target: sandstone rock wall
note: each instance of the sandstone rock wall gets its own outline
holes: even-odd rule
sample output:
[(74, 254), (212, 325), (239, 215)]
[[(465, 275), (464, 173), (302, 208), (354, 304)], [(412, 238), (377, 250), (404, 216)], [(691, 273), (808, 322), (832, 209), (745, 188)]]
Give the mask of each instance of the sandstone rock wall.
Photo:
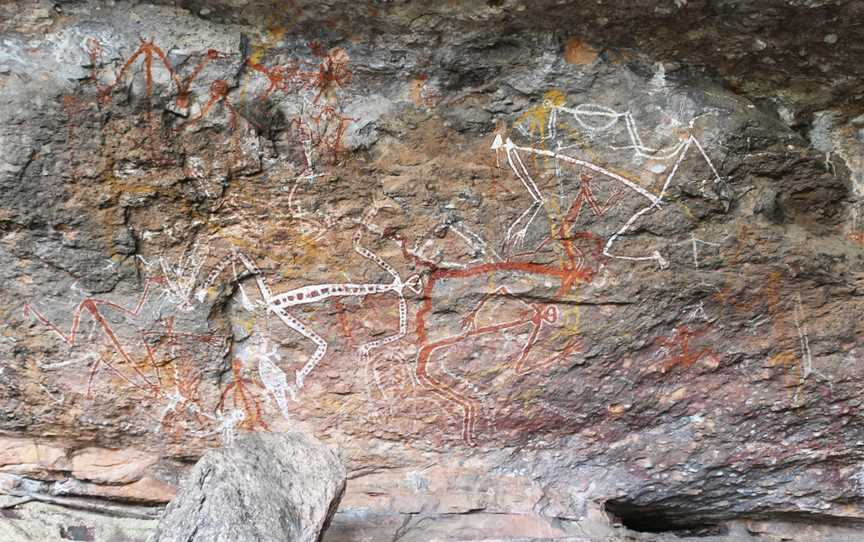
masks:
[(603, 539), (620, 523), (648, 531), (732, 528), (766, 534), (772, 522), (840, 525), (854, 531), (862, 518), (861, 377), (864, 122), (855, 84), (861, 68), (857, 2), (467, 2), (181, 2), (177, 3), (23, 2), (0, 5), (0, 480), (22, 522), (36, 514), (32, 506), (127, 506), (145, 532), (194, 459), (243, 432), (305, 430), (344, 450), (350, 482), (330, 534), (331, 540)]

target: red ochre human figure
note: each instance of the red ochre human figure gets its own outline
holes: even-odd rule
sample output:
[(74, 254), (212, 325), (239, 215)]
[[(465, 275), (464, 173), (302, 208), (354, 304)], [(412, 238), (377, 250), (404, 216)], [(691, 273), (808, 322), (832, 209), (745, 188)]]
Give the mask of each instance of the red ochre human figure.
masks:
[[(246, 65), (249, 69), (266, 77), (270, 83), (258, 98), (264, 100), (276, 91), (291, 94), (306, 89), (311, 95), (305, 98), (312, 111), (303, 118), (297, 117), (297, 129), (306, 159), (305, 173), (312, 179), (312, 149), (322, 149), (333, 156), (334, 163), (342, 150), (342, 140), (350, 122), (354, 120), (340, 113), (336, 100), (336, 91), (349, 83), (352, 77), (347, 52), (341, 48), (325, 50), (321, 44), (314, 42), (308, 45), (319, 62), (295, 62), (283, 66), (269, 67), (258, 61), (246, 59)], [(102, 105), (110, 103), (115, 89), (126, 81), (136, 65), (140, 65), (143, 72), (144, 92), (148, 105), (146, 114), (151, 143), (155, 145), (157, 139), (156, 120), (152, 113), (152, 100), (155, 86), (154, 65), (162, 67), (176, 92), (174, 100), (178, 109), (187, 110), (192, 102), (191, 86), (204, 71), (208, 64), (219, 59), (226, 59), (230, 56), (214, 49), (208, 49), (185, 77), (170, 60), (167, 53), (151, 39), (140, 38), (140, 45), (122, 64), (109, 84), (100, 84), (100, 70), (103, 48), (96, 38), (88, 38), (86, 45), (90, 61), (90, 76), (87, 82), (95, 85), (98, 101)], [(229, 96), (231, 88), (225, 80), (215, 80), (210, 85), (207, 100), (193, 117), (177, 125), (176, 131), (181, 131), (194, 125), (209, 115), (218, 103), (227, 111), (229, 128), (235, 131), (240, 116), (259, 132), (261, 127), (247, 116), (243, 115)]]
[(322, 147), (331, 153), (334, 164), (340, 155), (344, 150), (342, 142), (345, 133), (350, 123), (356, 119), (344, 116), (337, 112), (335, 108), (329, 105), (325, 105), (318, 114), (311, 119), (315, 125), (315, 130), (316, 134), (312, 141), (314, 147)]
[(228, 94), (230, 89), (228, 83), (223, 80), (215, 80), (210, 87), (210, 96), (208, 100), (202, 107), (199, 113), (178, 127), (178, 131), (186, 128), (186, 127), (196, 123), (207, 116), (214, 105), (220, 102), (229, 110), (229, 126), (232, 130), (236, 129), (238, 112), (229, 99)]
[(228, 384), (222, 392), (216, 411), (220, 412), (224, 411), (230, 394), (231, 400), (234, 408), (241, 408), (244, 414), (244, 419), (238, 426), (253, 432), (259, 426), (266, 431), (271, 430), (263, 419), (261, 402), (249, 391), (249, 387), (254, 386), (266, 392), (264, 387), (251, 379), (244, 378), (242, 374), (242, 361), (235, 357), (232, 361), (232, 382)]
[(352, 73), (348, 67), (349, 58), (347, 52), (341, 48), (332, 48), (327, 55), (319, 65), (317, 70), (311, 77), (310, 85), (318, 91), (313, 101), (316, 105), (321, 97), (333, 90), (346, 86), (352, 80)]
[(179, 89), (182, 84), (173, 66), (162, 49), (155, 45), (152, 38), (148, 41), (141, 37), (141, 45), (127, 60), (116, 75), (114, 83), (109, 88), (109, 92), (119, 83), (122, 81), (126, 73), (140, 56), (143, 55), (144, 71), (146, 95), (150, 98), (153, 92), (153, 75), (152, 68), (154, 55), (159, 59), (171, 78)]
[[(215, 49), (208, 49), (186, 76), (181, 76), (180, 72), (171, 62), (164, 50), (155, 44), (153, 39), (140, 38), (140, 45), (125, 61), (116, 73), (112, 82), (106, 85), (99, 84), (99, 68), (101, 64), (102, 46), (95, 38), (89, 38), (87, 42), (90, 59), (90, 80), (96, 87), (98, 103), (104, 105), (110, 103), (115, 89), (124, 83), (135, 64), (140, 60), (143, 72), (147, 104), (146, 117), (152, 145), (157, 141), (156, 120), (153, 115), (152, 102), (155, 81), (154, 74), (154, 62), (161, 63), (176, 91), (174, 100), (177, 107), (184, 110), (191, 105), (191, 86), (209, 63), (218, 59), (226, 59), (230, 56)], [(217, 81), (211, 84), (210, 99), (204, 108), (208, 110), (217, 101), (227, 101), (227, 84), (223, 87), (221, 82)], [(232, 128), (236, 123), (236, 110), (228, 103)], [(180, 130), (189, 125), (190, 120), (180, 125)]]
[(587, 202), (590, 212), (596, 217), (602, 217), (621, 200), (624, 194), (624, 188), (612, 193), (606, 201), (601, 205), (597, 200), (592, 188), (591, 183), (593, 179), (591, 175), (583, 173), (580, 176), (580, 186), (576, 197), (573, 201), (567, 215), (562, 223), (562, 230), (565, 225), (571, 225), (580, 217), (583, 205)]
[(671, 337), (658, 337), (655, 341), (655, 346), (659, 347), (661, 351), (665, 351), (666, 354), (662, 361), (661, 372), (665, 373), (675, 367), (680, 365), (683, 369), (687, 369), (703, 358), (711, 358), (715, 363), (719, 363), (719, 358), (713, 350), (706, 348), (691, 350), (689, 341), (704, 334), (708, 329), (691, 330), (686, 324), (675, 328)]
[(457, 392), (431, 376), (428, 371), (428, 366), (432, 356), (437, 350), (451, 346), (471, 338), (521, 327), (530, 326), (529, 336), (521, 349), (519, 356), (513, 364), (514, 371), (518, 374), (527, 374), (539, 368), (554, 364), (582, 347), (578, 338), (571, 338), (560, 352), (539, 363), (527, 368), (525, 367), (528, 356), (536, 344), (542, 327), (557, 322), (558, 310), (555, 305), (539, 304), (531, 305), (514, 319), (478, 326), (475, 321), (476, 313), (491, 296), (512, 295), (506, 287), (501, 287), (484, 299), (463, 322), (463, 332), (459, 334), (423, 344), (418, 353), (416, 366), (418, 379), (431, 392), (447, 402), (455, 405), (462, 410), (462, 440), (471, 447), (476, 444), (474, 437), (477, 413), (480, 405), (478, 401)]
[(246, 65), (254, 71), (262, 74), (268, 79), (269, 85), (259, 97), (260, 101), (268, 98), (273, 92), (278, 91), (286, 93), (290, 93), (294, 91), (294, 85), (300, 82), (300, 67), (296, 65), (277, 66), (270, 68), (259, 62), (247, 60)]
[[(201, 428), (220, 420), (203, 409), (200, 394), (200, 385), (204, 375), (205, 364), (216, 358), (220, 358), (226, 346), (227, 338), (219, 335), (181, 332), (174, 331), (174, 316), (159, 321), (164, 329), (154, 329), (141, 333), (141, 341), (145, 348), (148, 362), (153, 369), (157, 382), (157, 396), (167, 403), (159, 420), (160, 428), (166, 431), (179, 429), (173, 424), (184, 416), (190, 416)], [(213, 352), (209, 350), (203, 357), (199, 349), (219, 347), (218, 356), (209, 355)], [(172, 374), (163, 376), (160, 366), (170, 367)]]
[(310, 89), (316, 93), (311, 100), (311, 110), (306, 116), (297, 116), (289, 121), (289, 125), (296, 130), (299, 140), (303, 146), (306, 162), (304, 172), (312, 171), (312, 149), (322, 148), (331, 153), (334, 163), (343, 149), (342, 142), (345, 133), (350, 123), (355, 120), (340, 113), (334, 97), (336, 91), (351, 82), (352, 74), (348, 67), (349, 58), (344, 49), (336, 48), (326, 52), (318, 42), (311, 42), (309, 46), (314, 55), (323, 59), (317, 66), (304, 62), (287, 64), (283, 66), (269, 67), (258, 61), (248, 60), (246, 65), (252, 70), (265, 76), (268, 80), (268, 86), (259, 97), (262, 101), (277, 91), (288, 94), (304, 89)]
[[(72, 313), (72, 321), (69, 333), (65, 334), (55, 325), (30, 304), (26, 302), (23, 307), (24, 317), (28, 318), (31, 313), (44, 325), (48, 326), (54, 332), (69, 346), (75, 346), (77, 341), (77, 335), (82, 316), (86, 313), (90, 315), (95, 323), (105, 335), (116, 353), (134, 372), (137, 378), (135, 380), (120, 370), (102, 355), (99, 360), (118, 376), (137, 389), (143, 390), (155, 395), (158, 393), (158, 387), (140, 370), (139, 365), (128, 353), (109, 322), (102, 314), (101, 307), (110, 308), (130, 317), (137, 317), (145, 303), (153, 284), (165, 284), (161, 278), (147, 280), (140, 298), (136, 306), (130, 309), (115, 303), (94, 298), (87, 298), (80, 303)], [(97, 361), (92, 368), (88, 381), (87, 396), (90, 396), (92, 381), (101, 363)]]
[[(192, 353), (192, 343), (208, 345), (218, 343), (220, 338), (207, 334), (181, 333), (175, 332), (173, 317), (163, 321), (164, 330), (142, 331), (139, 335), (144, 354), (140, 356), (133, 356), (103, 313), (105, 309), (111, 309), (128, 317), (137, 318), (145, 305), (154, 285), (164, 285), (165, 281), (161, 277), (148, 279), (145, 283), (144, 289), (135, 307), (131, 309), (109, 301), (93, 298), (84, 299), (72, 313), (72, 321), (69, 332), (65, 333), (28, 302), (23, 308), (25, 319), (31, 315), (56, 334), (69, 346), (76, 346), (78, 342), (78, 333), (83, 316), (88, 315), (108, 340), (112, 353), (96, 353), (97, 360), (90, 370), (85, 397), (91, 397), (92, 387), (96, 373), (103, 364), (112, 372), (134, 388), (153, 398), (168, 402), (169, 406), (158, 421), (161, 429), (169, 429), (180, 413), (189, 414), (203, 427), (206, 423), (205, 419), (214, 419), (200, 408), (198, 392), (202, 374), (195, 365), (196, 355)], [(121, 367), (110, 360), (114, 355), (119, 356), (124, 367), (128, 366), (134, 374), (127, 374)], [(171, 365), (172, 375), (163, 375), (162, 367)], [(150, 372), (149, 377), (142, 368)]]
[[(618, 203), (624, 194), (623, 189), (615, 192), (601, 205), (597, 200), (591, 187), (592, 176), (583, 173), (580, 177), (580, 187), (578, 192), (557, 230), (557, 240), (564, 251), (569, 262), (579, 262), (577, 265), (584, 269), (587, 259), (586, 255), (582, 249), (575, 244), (576, 240), (596, 245), (594, 251), (596, 255), (595, 261), (601, 262), (605, 260), (602, 254), (603, 246), (603, 239), (587, 231), (574, 231), (575, 223), (581, 215), (584, 204), (588, 204), (589, 211), (596, 217), (602, 217)], [(549, 235), (530, 254), (535, 254), (553, 241), (553, 236)]]
[[(593, 252), (601, 260), (602, 241), (586, 231), (564, 236), (570, 225), (565, 218), (559, 230), (562, 235), (557, 241), (564, 247), (564, 259), (558, 264), (543, 264), (520, 261), (508, 261), (476, 264), (458, 268), (443, 268), (410, 252), (404, 238), (392, 234), (400, 243), (405, 257), (430, 271), (421, 294), (423, 303), (416, 316), (416, 332), (419, 349), (416, 361), (416, 374), (419, 381), (429, 392), (462, 411), (461, 437), (465, 443), (472, 446), (476, 444), (474, 436), (479, 402), (453, 389), (429, 373), (429, 364), (433, 354), (439, 349), (449, 347), (477, 336), (501, 332), (519, 327), (530, 326), (529, 336), (513, 366), (516, 374), (525, 374), (535, 369), (557, 363), (582, 347), (577, 337), (571, 337), (560, 352), (543, 361), (526, 368), (528, 356), (537, 342), (542, 328), (556, 322), (559, 315), (554, 300), (561, 300), (578, 284), (590, 283), (595, 272), (587, 262), (587, 253), (573, 243), (575, 239), (586, 240), (595, 246)], [(463, 333), (433, 341), (428, 338), (427, 320), (433, 309), (435, 287), (439, 281), (480, 277), (511, 272), (557, 279), (560, 284), (550, 303), (529, 304), (524, 313), (513, 319), (480, 326), (476, 325), (476, 314), (488, 300), (495, 296), (511, 295), (509, 289), (502, 287), (484, 297), (463, 321)]]
[(101, 104), (109, 101), (114, 88), (123, 81), (127, 73), (139, 58), (143, 56), (143, 61), (145, 84), (145, 92), (148, 100), (152, 98), (154, 81), (153, 72), (153, 64), (154, 58), (159, 60), (175, 86), (177, 94), (176, 103), (178, 107), (185, 108), (189, 106), (191, 84), (200, 74), (209, 62), (215, 60), (228, 58), (227, 54), (214, 49), (208, 49), (190, 73), (185, 77), (181, 79), (179, 72), (170, 61), (164, 51), (154, 43), (153, 39), (147, 40), (140, 38), (141, 44), (125, 62), (115, 76), (113, 83), (103, 87), (98, 87), (98, 77), (97, 68), (102, 51), (101, 46), (97, 40), (90, 38), (88, 42), (91, 60), (91, 79), (96, 82)]
[(190, 94), (190, 87), (192, 83), (204, 69), (209, 62), (219, 59), (226, 59), (230, 57), (226, 54), (214, 49), (208, 49), (207, 53), (200, 60), (196, 66), (189, 75), (182, 79), (178, 87), (176, 102), (177, 106), (184, 109), (189, 106)]

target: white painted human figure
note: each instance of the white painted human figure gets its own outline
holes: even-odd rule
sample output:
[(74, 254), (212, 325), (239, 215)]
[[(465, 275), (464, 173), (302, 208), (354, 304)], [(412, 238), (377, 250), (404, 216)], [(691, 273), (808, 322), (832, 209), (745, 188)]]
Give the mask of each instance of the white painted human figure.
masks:
[[(548, 112), (545, 124), (542, 128), (538, 142), (542, 143), (548, 140), (554, 140), (557, 136), (557, 115), (559, 108), (557, 104), (558, 100), (551, 96), (547, 93), (540, 108)], [(533, 137), (534, 133), (533, 128), (537, 128), (536, 125), (532, 127), (529, 120), (528, 127), (524, 121), (513, 126), (526, 137)], [(558, 95), (560, 100), (565, 99), (558, 92), (551, 91)]]
[[(519, 247), (523, 244), (529, 228), (544, 205), (545, 200), (539, 188), (517, 153), (511, 151), (516, 147), (509, 138), (504, 144), (499, 133), (495, 138), (490, 149), (497, 151), (504, 146), (508, 164), (517, 177), (522, 183), (532, 200), (531, 204), (522, 212), (518, 218), (511, 223), (505, 234), (505, 242), (509, 243), (512, 239)], [(522, 227), (517, 230), (514, 236), (514, 230), (520, 223)]]
[[(611, 150), (629, 150), (634, 153), (634, 157), (658, 160), (669, 160), (675, 157), (682, 148), (687, 144), (687, 140), (680, 140), (676, 144), (662, 148), (653, 148), (645, 145), (639, 132), (638, 125), (630, 111), (618, 112), (612, 109), (601, 105), (586, 103), (572, 108), (562, 105), (552, 105), (555, 111), (561, 111), (571, 116), (582, 130), (591, 135), (612, 130), (618, 123), (623, 122), (629, 139), (630, 144), (622, 147), (610, 146)], [(690, 127), (692, 128), (693, 120), (690, 120)], [(594, 119), (600, 119), (599, 123)], [(555, 118), (559, 118), (556, 113)]]
[[(509, 138), (503, 139), (499, 133), (494, 139), (490, 148), (498, 153), (503, 150), (506, 154), (509, 166), (524, 185), (532, 199), (532, 204), (511, 225), (506, 235), (507, 241), (511, 238), (513, 228), (522, 223), (514, 238), (519, 242), (523, 241), (529, 227), (546, 201), (524, 164), (519, 153), (525, 153), (546, 157), (591, 170), (620, 183), (648, 201), (647, 205), (639, 209), (616, 231), (611, 235), (605, 244), (603, 254), (611, 258), (634, 261), (656, 261), (661, 268), (668, 268), (668, 261), (656, 250), (646, 256), (628, 256), (615, 253), (613, 247), (620, 237), (628, 232), (640, 218), (655, 209), (659, 209), (669, 188), (674, 180), (683, 161), (694, 147), (710, 168), (716, 184), (722, 180), (716, 168), (698, 139), (691, 133), (674, 145), (659, 149), (646, 146), (639, 133), (638, 127), (630, 112), (619, 113), (607, 107), (591, 104), (582, 104), (574, 108), (563, 105), (549, 104), (553, 109), (570, 115), (582, 129), (592, 134), (609, 130), (619, 122), (623, 121), (631, 144), (624, 147), (612, 147), (613, 150), (631, 150), (635, 157), (664, 161), (673, 161), (659, 193), (655, 194), (629, 179), (595, 163), (568, 155), (558, 150), (552, 151), (532, 146), (519, 146)], [(695, 118), (689, 122), (692, 130)], [(602, 122), (595, 122), (598, 117)], [(555, 119), (561, 118), (556, 114)]]
[(271, 345), (266, 339), (261, 339), (252, 357), (258, 360), (258, 372), (262, 382), (270, 393), (274, 398), (285, 419), (289, 418), (288, 409), (287, 397), (294, 392), (288, 383), (286, 374), (278, 365), (281, 360), (281, 357), (278, 352), (278, 348), (275, 344)]
[(438, 228), (446, 228), (446, 232), (451, 232), (468, 248), (472, 250), (472, 259), (464, 262), (444, 259), (440, 249), (431, 255), (426, 253), (435, 248), (435, 237), (431, 232), (427, 235), (417, 237), (411, 247), (405, 247), (405, 251), (413, 257), (439, 268), (450, 269), (463, 269), (469, 265), (487, 262), (502, 261), (504, 260), (492, 246), (480, 235), (471, 230), (463, 221), (455, 222), (443, 221)]
[(189, 312), (193, 309), (192, 297), (197, 279), (210, 247), (204, 247), (202, 256), (201, 246), (196, 242), (191, 249), (178, 258), (176, 263), (167, 263), (163, 257), (159, 257), (159, 265), (164, 277), (168, 300), (182, 312)]
[(407, 332), (407, 302), (404, 296), (404, 288), (419, 293), (419, 275), (413, 275), (403, 282), (398, 272), (380, 257), (360, 244), (365, 219), (353, 237), (353, 248), (355, 252), (375, 263), (394, 278), (390, 283), (334, 283), (314, 284), (292, 289), (278, 294), (272, 292), (263, 274), (251, 258), (239, 251), (232, 253), (215, 267), (196, 297), (203, 302), (206, 292), (228, 265), (238, 262), (255, 278), (256, 284), (267, 312), (275, 314), (284, 325), (302, 335), (315, 344), (315, 350), (301, 369), (296, 372), (294, 384), (289, 384), (283, 370), (277, 366), (278, 357), (273, 355), (259, 356), (259, 374), (265, 386), (274, 397), (283, 413), (287, 415), (287, 404), (283, 399), (286, 393), (292, 400), (297, 401), (299, 391), (303, 388), (305, 380), (327, 353), (328, 344), (318, 332), (289, 312), (290, 308), (319, 302), (338, 297), (359, 297), (380, 293), (393, 293), (397, 295), (399, 304), (399, 329), (395, 334), (368, 342), (358, 348), (362, 360), (369, 351), (402, 338)]

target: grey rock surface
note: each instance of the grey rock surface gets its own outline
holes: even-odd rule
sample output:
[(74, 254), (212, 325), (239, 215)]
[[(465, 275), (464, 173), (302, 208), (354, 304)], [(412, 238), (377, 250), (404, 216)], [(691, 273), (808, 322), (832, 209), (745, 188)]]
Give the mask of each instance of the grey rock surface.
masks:
[(210, 451), (196, 464), (174, 500), (168, 505), (153, 542), (319, 542), (345, 491), (346, 471), (336, 454), (321, 442), (303, 433), (259, 433), (239, 437), (226, 447)]
[[(864, 27), (861, 0), (259, 0), (67, 1), (0, 2), (0, 491), (13, 497), (6, 511), (23, 530), (46, 507), (100, 506), (148, 513), (171, 500), (179, 481), (206, 451), (245, 433), (302, 429), (340, 448), (350, 475), (327, 542), (466, 540), (666, 539), (679, 535), (840, 541), (864, 526)], [(70, 537), (112, 531), (91, 515), (62, 521)]]

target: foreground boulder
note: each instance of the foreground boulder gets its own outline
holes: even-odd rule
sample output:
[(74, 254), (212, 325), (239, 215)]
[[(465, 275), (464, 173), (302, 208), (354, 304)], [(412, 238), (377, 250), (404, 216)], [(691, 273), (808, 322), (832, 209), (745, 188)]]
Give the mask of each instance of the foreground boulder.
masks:
[(319, 541), (342, 497), (346, 481), (346, 471), (337, 456), (327, 447), (312, 437), (301, 433), (263, 433), (244, 435), (226, 447), (209, 451), (195, 466), (176, 497), (167, 508), (154, 540), (158, 542), (272, 541), (309, 542)]

